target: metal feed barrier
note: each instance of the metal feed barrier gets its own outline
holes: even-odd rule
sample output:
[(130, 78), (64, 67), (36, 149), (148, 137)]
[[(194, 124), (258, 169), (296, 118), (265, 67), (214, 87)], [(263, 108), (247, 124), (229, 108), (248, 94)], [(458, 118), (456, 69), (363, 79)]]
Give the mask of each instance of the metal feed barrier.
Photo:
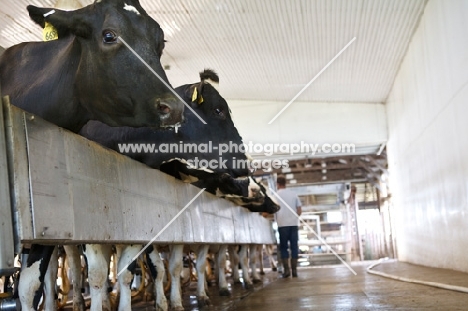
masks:
[[(10, 105), (7, 98), (3, 98), (0, 115), (0, 275), (9, 275), (13, 270), (14, 254), (20, 252), (20, 246), (25, 243), (52, 244), (112, 243), (147, 243), (193, 199), (200, 190), (192, 185), (183, 183), (167, 175), (47, 122), (14, 106)], [(275, 238), (269, 221), (257, 214), (207, 193), (203, 193), (156, 239), (156, 243), (168, 243), (189, 244), (193, 243), (224, 244), (276, 244)]]

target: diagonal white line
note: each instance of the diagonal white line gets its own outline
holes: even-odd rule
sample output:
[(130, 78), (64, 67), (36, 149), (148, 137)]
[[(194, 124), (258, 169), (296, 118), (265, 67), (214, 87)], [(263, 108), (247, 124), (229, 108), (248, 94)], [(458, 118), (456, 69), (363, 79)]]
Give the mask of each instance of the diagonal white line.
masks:
[(121, 276), (119, 275), (124, 272), (125, 269), (137, 258), (167, 229), (185, 210), (189, 207), (191, 203), (195, 201), (196, 198), (202, 194), (206, 188), (202, 188), (197, 194), (194, 198), (187, 203), (185, 207), (174, 216), (171, 221), (170, 221), (144, 246), (141, 251), (137, 254), (118, 272), (117, 276)]
[(194, 110), (194, 109), (187, 104), (175, 91), (171, 86), (164, 81), (151, 67), (151, 66), (144, 61), (131, 47), (123, 38), (119, 36), (118, 39), (122, 41), (127, 48), (148, 68), (168, 89), (169, 90), (180, 100), (184, 103), (184, 105), (196, 115), (200, 120), (203, 124), (207, 124)]
[(52, 10), (44, 14), (43, 13), (43, 17), (46, 17), (50, 15), (55, 13), (56, 11), (52, 9)]
[(298, 94), (293, 97), (283, 109), (279, 112), (277, 114), (268, 124), (270, 124), (274, 122), (289, 106), (305, 91), (324, 71), (344, 52), (356, 39), (356, 37), (354, 37), (344, 48), (340, 50), (340, 51), (333, 59), (329, 61), (321, 71), (313, 77), (311, 81), (310, 81), (300, 90)]
[(275, 192), (271, 187), (270, 190), (288, 209), (306, 226), (323, 244), (341, 261), (354, 275), (357, 275), (357, 273), (332, 249), (327, 242), (312, 229), (303, 219), (299, 218), (299, 217), (295, 211)]

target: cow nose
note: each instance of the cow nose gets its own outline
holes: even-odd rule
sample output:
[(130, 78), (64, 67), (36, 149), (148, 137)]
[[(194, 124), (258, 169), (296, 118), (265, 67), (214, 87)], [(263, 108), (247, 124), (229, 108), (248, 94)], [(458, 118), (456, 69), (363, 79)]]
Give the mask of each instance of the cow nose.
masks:
[(183, 112), (184, 104), (177, 100), (170, 98), (158, 98), (155, 102), (154, 106), (161, 122), (162, 127), (171, 126), (183, 122)]
[(170, 105), (166, 102), (162, 102), (159, 100), (158, 99), (156, 106), (158, 113), (163, 116), (167, 116), (171, 113), (172, 109)]

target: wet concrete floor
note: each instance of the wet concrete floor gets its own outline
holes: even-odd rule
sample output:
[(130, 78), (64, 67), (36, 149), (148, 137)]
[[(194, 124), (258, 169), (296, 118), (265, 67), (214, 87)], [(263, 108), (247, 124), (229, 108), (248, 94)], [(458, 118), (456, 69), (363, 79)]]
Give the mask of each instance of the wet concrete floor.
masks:
[[(417, 284), (407, 283), (369, 274), (365, 271), (369, 264), (351, 265), (357, 275), (352, 274), (345, 266), (339, 266), (320, 268), (307, 268), (299, 270), (299, 277), (295, 279), (281, 279), (239, 301), (231, 310), (267, 310), (271, 311), (278, 310), (400, 310), (468, 310), (468, 294), (441, 289)], [(449, 270), (428, 268), (395, 261), (391, 262), (385, 262), (374, 268), (374, 270), (405, 277), (428, 281), (468, 287), (468, 274)]]
[[(350, 265), (357, 275), (355, 275), (342, 265), (320, 267), (298, 268), (299, 278), (278, 279), (278, 273), (270, 271), (263, 277), (263, 284), (257, 284), (253, 290), (244, 289), (242, 284), (232, 284), (232, 279), (228, 278), (230, 283), (231, 297), (219, 297), (216, 286), (210, 286), (208, 290), (212, 305), (198, 308), (196, 298), (196, 283), (192, 283), (183, 289), (184, 305), (185, 310), (231, 311), (236, 310), (248, 311), (253, 310), (258, 311), (333, 310), (468, 310), (468, 294), (416, 284), (402, 282), (366, 273), (366, 269), (372, 262), (364, 262)], [(429, 268), (396, 261), (387, 261), (374, 268), (373, 270), (410, 278), (459, 286), (468, 287), (468, 274), (450, 270)], [(154, 310), (152, 301), (145, 302), (141, 300), (134, 302), (132, 310)]]

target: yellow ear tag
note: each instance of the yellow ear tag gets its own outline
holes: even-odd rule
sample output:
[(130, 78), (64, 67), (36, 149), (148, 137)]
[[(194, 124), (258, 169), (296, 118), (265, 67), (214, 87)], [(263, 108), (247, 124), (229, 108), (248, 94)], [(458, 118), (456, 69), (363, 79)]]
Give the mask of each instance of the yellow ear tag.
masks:
[(192, 102), (195, 102), (196, 100), (198, 104), (202, 104), (204, 101), (203, 97), (200, 94), (200, 98), (197, 100), (198, 94), (197, 88), (195, 86), (192, 96)]
[(43, 41), (48, 41), (57, 40), (58, 38), (58, 33), (54, 26), (48, 22), (45, 22), (45, 26), (43, 30)]
[(197, 98), (198, 94), (197, 88), (195, 87), (193, 91), (192, 98), (192, 102), (195, 102)]

